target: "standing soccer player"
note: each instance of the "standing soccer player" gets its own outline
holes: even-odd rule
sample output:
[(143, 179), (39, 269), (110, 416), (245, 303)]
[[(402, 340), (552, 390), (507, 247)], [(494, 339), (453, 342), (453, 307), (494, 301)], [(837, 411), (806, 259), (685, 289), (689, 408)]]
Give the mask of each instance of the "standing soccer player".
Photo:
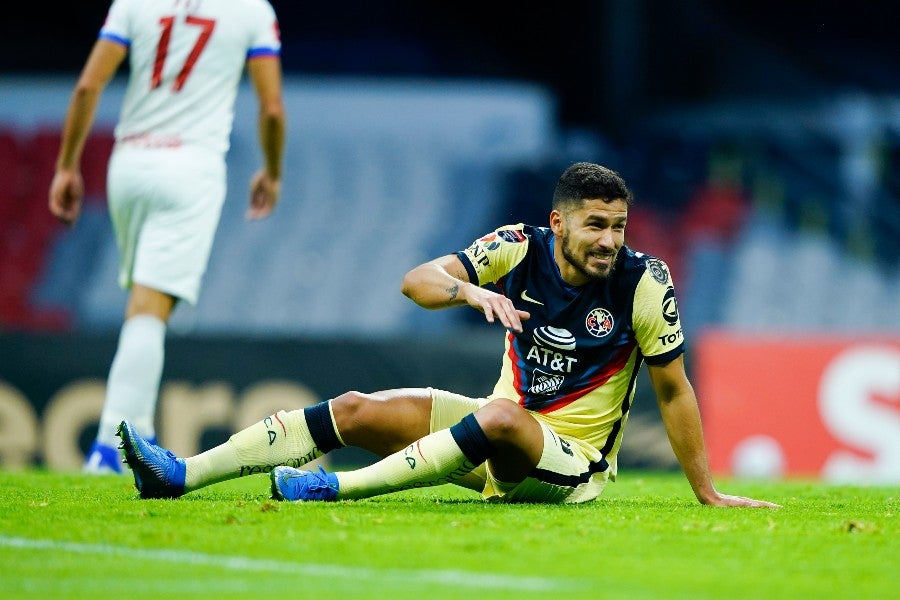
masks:
[(142, 434), (155, 439), (156, 404), (164, 360), (164, 343), (168, 320), (178, 300), (196, 303), (226, 193), (226, 153), (229, 147), (235, 100), (245, 65), (259, 101), (258, 128), (264, 163), (251, 180), (248, 219), (263, 219), (273, 211), (279, 197), (285, 130), (277, 17), (267, 0), (114, 0), (73, 92), (65, 120), (55, 174), (49, 193), (49, 209), (60, 221), (73, 226), (79, 215), (84, 192), (79, 163), (101, 94), (127, 55), (130, 68), (128, 84), (115, 134), (116, 142), (108, 169), (107, 186), (109, 209), (120, 253), (119, 285), (130, 291), (117, 349), (108, 377), (106, 397), (96, 437), (83, 468), (89, 472), (121, 472), (122, 466), (116, 447), (116, 426), (128, 418)]
[[(123, 449), (142, 497), (176, 497), (215, 482), (253, 472), (270, 471), (273, 497), (286, 500), (331, 500), (364, 498), (406, 489), (449, 483), (480, 491), (485, 499), (506, 502), (574, 503), (594, 500), (617, 473), (617, 461), (640, 368), (646, 363), (671, 446), (699, 502), (716, 506), (773, 507), (772, 503), (718, 492), (709, 472), (696, 396), (683, 368), (684, 342), (671, 275), (663, 260), (628, 248), (624, 243), (631, 193), (618, 173), (600, 165), (576, 162), (563, 173), (556, 186), (547, 228), (520, 224), (502, 226), (473, 242), (467, 249), (432, 260), (411, 270), (404, 278), (402, 291), (420, 306), (431, 309), (468, 305), (507, 328), (500, 375), (491, 394), (480, 399), (431, 388), (389, 390), (372, 394), (349, 392), (301, 411), (281, 411), (233, 435), (227, 443), (185, 460), (144, 440), (127, 421), (119, 425)], [(359, 470), (330, 473), (295, 468), (343, 445), (359, 446), (385, 458)], [(485, 288), (495, 284), (501, 293)]]

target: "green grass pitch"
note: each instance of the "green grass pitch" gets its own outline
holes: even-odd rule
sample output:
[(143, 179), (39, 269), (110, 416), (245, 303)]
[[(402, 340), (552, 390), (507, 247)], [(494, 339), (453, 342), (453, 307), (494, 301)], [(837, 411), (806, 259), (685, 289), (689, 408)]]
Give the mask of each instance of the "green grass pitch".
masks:
[(254, 476), (213, 486), (177, 500), (139, 501), (129, 477), (64, 474), (39, 471), (0, 472), (0, 598), (416, 598), (621, 598), (625, 599), (814, 598), (900, 598), (900, 487), (849, 487), (801, 481), (771, 482), (719, 480), (720, 490), (783, 503), (777, 510), (712, 508), (697, 505), (682, 474), (624, 471), (597, 501), (579, 506), (489, 505), (472, 493), (450, 486), (400, 493), (362, 501), (297, 504), (270, 501), (267, 476)]

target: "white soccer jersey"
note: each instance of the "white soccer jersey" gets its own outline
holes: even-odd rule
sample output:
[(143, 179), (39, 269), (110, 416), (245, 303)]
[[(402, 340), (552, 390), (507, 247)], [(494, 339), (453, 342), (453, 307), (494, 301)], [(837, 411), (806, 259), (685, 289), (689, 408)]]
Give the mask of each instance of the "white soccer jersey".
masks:
[(131, 74), (115, 133), (117, 140), (150, 147), (172, 147), (184, 145), (197, 145), (225, 153), (228, 149), (233, 120), (234, 103), (246, 59), (280, 54), (280, 42), (275, 12), (266, 0), (114, 0), (100, 33), (100, 37), (126, 46), (129, 50)]

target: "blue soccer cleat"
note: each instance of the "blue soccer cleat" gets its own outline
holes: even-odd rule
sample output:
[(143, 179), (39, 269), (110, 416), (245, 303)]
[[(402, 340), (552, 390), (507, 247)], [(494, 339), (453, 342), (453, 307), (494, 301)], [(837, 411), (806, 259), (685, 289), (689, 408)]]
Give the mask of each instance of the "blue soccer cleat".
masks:
[(140, 436), (129, 422), (121, 421), (116, 433), (122, 440), (120, 447), (124, 452), (124, 461), (131, 468), (135, 481), (135, 485), (143, 499), (158, 498), (176, 498), (185, 494), (185, 462), (169, 451), (149, 442)]
[(272, 498), (277, 500), (300, 501), (318, 500), (323, 501), (332, 501), (336, 499), (339, 487), (336, 475), (332, 473), (328, 473), (320, 466), (318, 472), (298, 469), (287, 466), (278, 466), (270, 472)]
[(123, 474), (122, 462), (120, 453), (116, 448), (94, 441), (88, 453), (82, 469), (84, 473), (94, 474), (98, 475), (103, 474)]

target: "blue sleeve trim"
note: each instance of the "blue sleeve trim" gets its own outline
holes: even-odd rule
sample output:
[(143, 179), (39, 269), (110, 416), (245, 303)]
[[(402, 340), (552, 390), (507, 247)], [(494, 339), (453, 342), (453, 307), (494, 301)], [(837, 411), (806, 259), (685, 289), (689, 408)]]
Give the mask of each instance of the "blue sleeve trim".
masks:
[(653, 356), (645, 356), (644, 359), (647, 364), (654, 365), (663, 365), (675, 359), (675, 358), (686, 351), (683, 342), (680, 345), (665, 353)]
[(280, 49), (271, 48), (265, 47), (267, 48), (252, 48), (248, 50), (247, 55), (247, 59), (263, 57), (272, 56), (276, 57), (280, 55)]
[(98, 38), (107, 40), (116, 43), (120, 44), (126, 48), (130, 48), (130, 40), (114, 34), (106, 32), (101, 32)]
[(461, 261), (466, 270), (470, 283), (474, 283), (476, 285), (480, 285), (478, 275), (471, 263), (469, 258), (464, 251), (460, 251), (455, 254)]

